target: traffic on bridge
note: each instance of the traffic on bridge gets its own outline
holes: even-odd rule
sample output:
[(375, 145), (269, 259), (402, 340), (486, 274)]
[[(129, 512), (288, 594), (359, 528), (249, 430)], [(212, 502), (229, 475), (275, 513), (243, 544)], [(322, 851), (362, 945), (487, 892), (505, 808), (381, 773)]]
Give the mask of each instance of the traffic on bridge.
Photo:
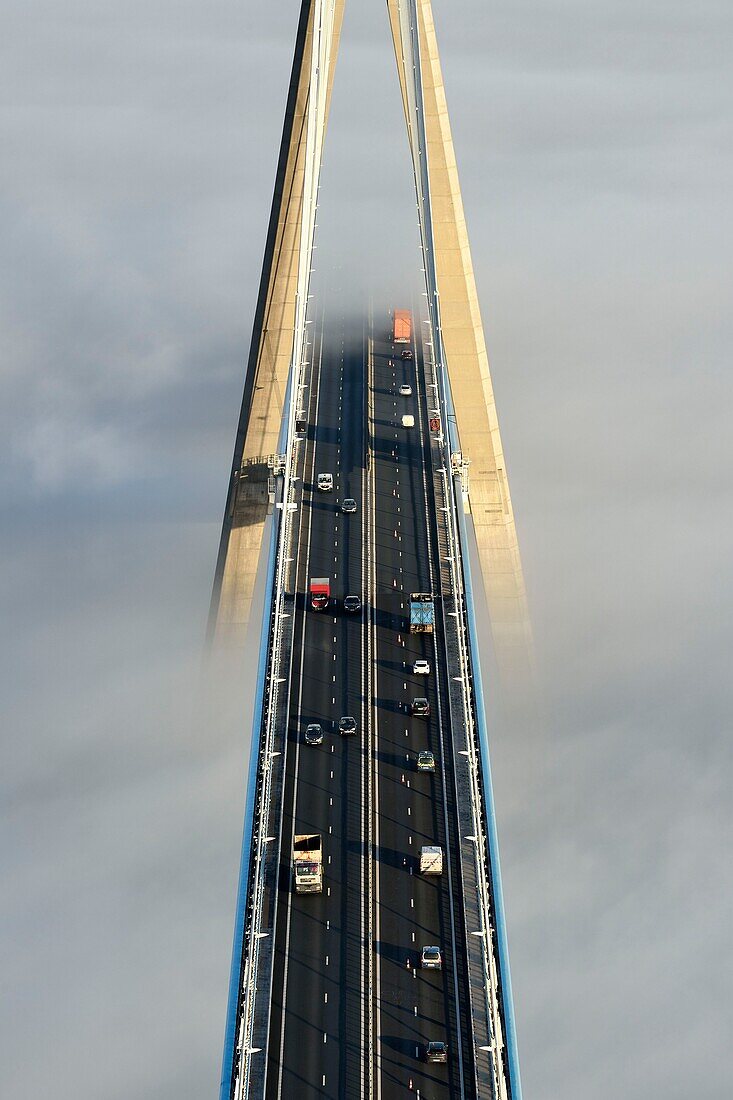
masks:
[(461, 472), (447, 469), (435, 371), (414, 336), (409, 312), (381, 313), (356, 333), (344, 323), (322, 324), (297, 398), (290, 496), (277, 502), (283, 522), (280, 613), (274, 608), (266, 681), (279, 687), (271, 716), (271, 747), (264, 747), (268, 783), (260, 788), (259, 841), (265, 853), (253, 898), (262, 897), (258, 963), (244, 991), (236, 978), (240, 1030), (247, 1044), (230, 1052), (239, 1064), (232, 1075), (248, 1088), (233, 1095), (367, 1097), (397, 1097), (412, 1089), (423, 1098), (510, 1094), (501, 1061), (492, 1062), (492, 1043), (505, 1032), (499, 987), (491, 994), (492, 968), (491, 883), (481, 806), (478, 742), (470, 737), (472, 669), (465, 646), (464, 601), (452, 527), (449, 485)]
[(264, 602), (220, 1100), (451, 1098), (522, 1099), (520, 1085), (469, 545), (472, 537), (489, 610), (498, 674), (512, 675), (528, 656), (529, 632), (520, 560), (447, 115), (430, 0), (387, 0), (413, 164), (425, 288), (421, 302), (380, 302), (378, 287), (358, 320), (309, 294), (322, 151), (345, 0), (303, 0), (257, 307), (209, 616), (211, 646), (240, 655), (241, 666), (254, 664), (250, 619), (259, 570), (266, 565)]

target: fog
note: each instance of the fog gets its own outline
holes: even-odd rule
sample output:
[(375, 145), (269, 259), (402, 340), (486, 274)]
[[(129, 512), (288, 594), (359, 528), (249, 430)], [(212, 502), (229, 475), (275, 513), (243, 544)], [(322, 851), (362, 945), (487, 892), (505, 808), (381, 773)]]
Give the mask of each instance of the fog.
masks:
[[(127, 5), (7, 1), (0, 55), (3, 161), (0, 178), (0, 448), (0, 517), (3, 706), (0, 1092), (13, 1099), (52, 1091), (58, 1100), (211, 1097), (218, 1089), (249, 737), (250, 671), (209, 684), (202, 663), (204, 633), (276, 162), (299, 6), (130, 0)], [(731, 654), (733, 525), (731, 402), (731, 9), (721, 2), (569, 0), (553, 5), (434, 1), (446, 86), (535, 633), (541, 705), (538, 718), (520, 724), (500, 708), (487, 658), (492, 754), (524, 1094), (537, 1100), (720, 1099), (731, 1083)], [(347, 10), (325, 155), (314, 279), (314, 308), (348, 315), (422, 291), (412, 179), (385, 6), (352, 3)]]

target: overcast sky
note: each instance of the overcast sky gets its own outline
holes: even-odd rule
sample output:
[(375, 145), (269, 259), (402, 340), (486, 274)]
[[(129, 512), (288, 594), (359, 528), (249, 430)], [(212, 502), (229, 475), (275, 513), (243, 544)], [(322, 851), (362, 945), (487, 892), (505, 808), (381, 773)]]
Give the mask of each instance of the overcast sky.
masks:
[[(3, 735), (0, 923), (0, 1092), (13, 1100), (49, 1094), (60, 1100), (198, 1100), (218, 1090), (246, 766), (246, 682), (227, 681), (218, 713), (204, 713), (197, 699), (200, 655), (269, 208), (299, 5), (203, 0), (5, 0), (0, 48), (0, 515)], [(731, 1049), (731, 656), (733, 525), (731, 400), (733, 136), (731, 122), (733, 8), (722, 0), (434, 0), (447, 92), (535, 630), (543, 700), (542, 721), (523, 729), (495, 720), (492, 751), (523, 1081), (527, 1100), (718, 1100), (731, 1092)], [(326, 309), (359, 312), (369, 290), (389, 300), (420, 288), (414, 198), (384, 3), (351, 0), (346, 17), (323, 172), (316, 283), (341, 287)]]

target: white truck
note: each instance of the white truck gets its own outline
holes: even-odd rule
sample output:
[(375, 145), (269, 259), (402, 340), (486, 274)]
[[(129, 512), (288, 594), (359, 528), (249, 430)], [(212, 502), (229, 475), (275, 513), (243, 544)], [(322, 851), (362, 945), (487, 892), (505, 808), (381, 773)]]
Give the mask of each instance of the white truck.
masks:
[(438, 846), (422, 846), (420, 856), (420, 874), (425, 875), (442, 875), (443, 869), (443, 857), (442, 848)]
[(322, 839), (321, 834), (296, 834), (294, 838), (293, 851), (293, 862), (294, 888), (296, 893), (321, 893), (323, 888)]

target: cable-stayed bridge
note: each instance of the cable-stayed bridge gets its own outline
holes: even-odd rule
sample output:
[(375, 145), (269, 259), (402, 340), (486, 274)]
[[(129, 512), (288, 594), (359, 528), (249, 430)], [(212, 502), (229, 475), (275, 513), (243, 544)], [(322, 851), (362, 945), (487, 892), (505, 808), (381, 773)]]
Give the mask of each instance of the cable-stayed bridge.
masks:
[[(366, 305), (359, 330), (328, 301), (308, 306), (320, 169), (345, 0), (302, 0), (272, 208), (213, 593), (210, 626), (211, 643), (259, 665), (220, 1100), (266, 1098), (521, 1097), (473, 590), (483, 584), (489, 608), (497, 668), (506, 684), (521, 684), (529, 669), (531, 646), (522, 574), (429, 0), (387, 0), (411, 153), (425, 278), (425, 298), (411, 309)], [(265, 607), (259, 653), (246, 651), (260, 555), (267, 556)], [(469, 538), (475, 538), (479, 570), (470, 575)]]

